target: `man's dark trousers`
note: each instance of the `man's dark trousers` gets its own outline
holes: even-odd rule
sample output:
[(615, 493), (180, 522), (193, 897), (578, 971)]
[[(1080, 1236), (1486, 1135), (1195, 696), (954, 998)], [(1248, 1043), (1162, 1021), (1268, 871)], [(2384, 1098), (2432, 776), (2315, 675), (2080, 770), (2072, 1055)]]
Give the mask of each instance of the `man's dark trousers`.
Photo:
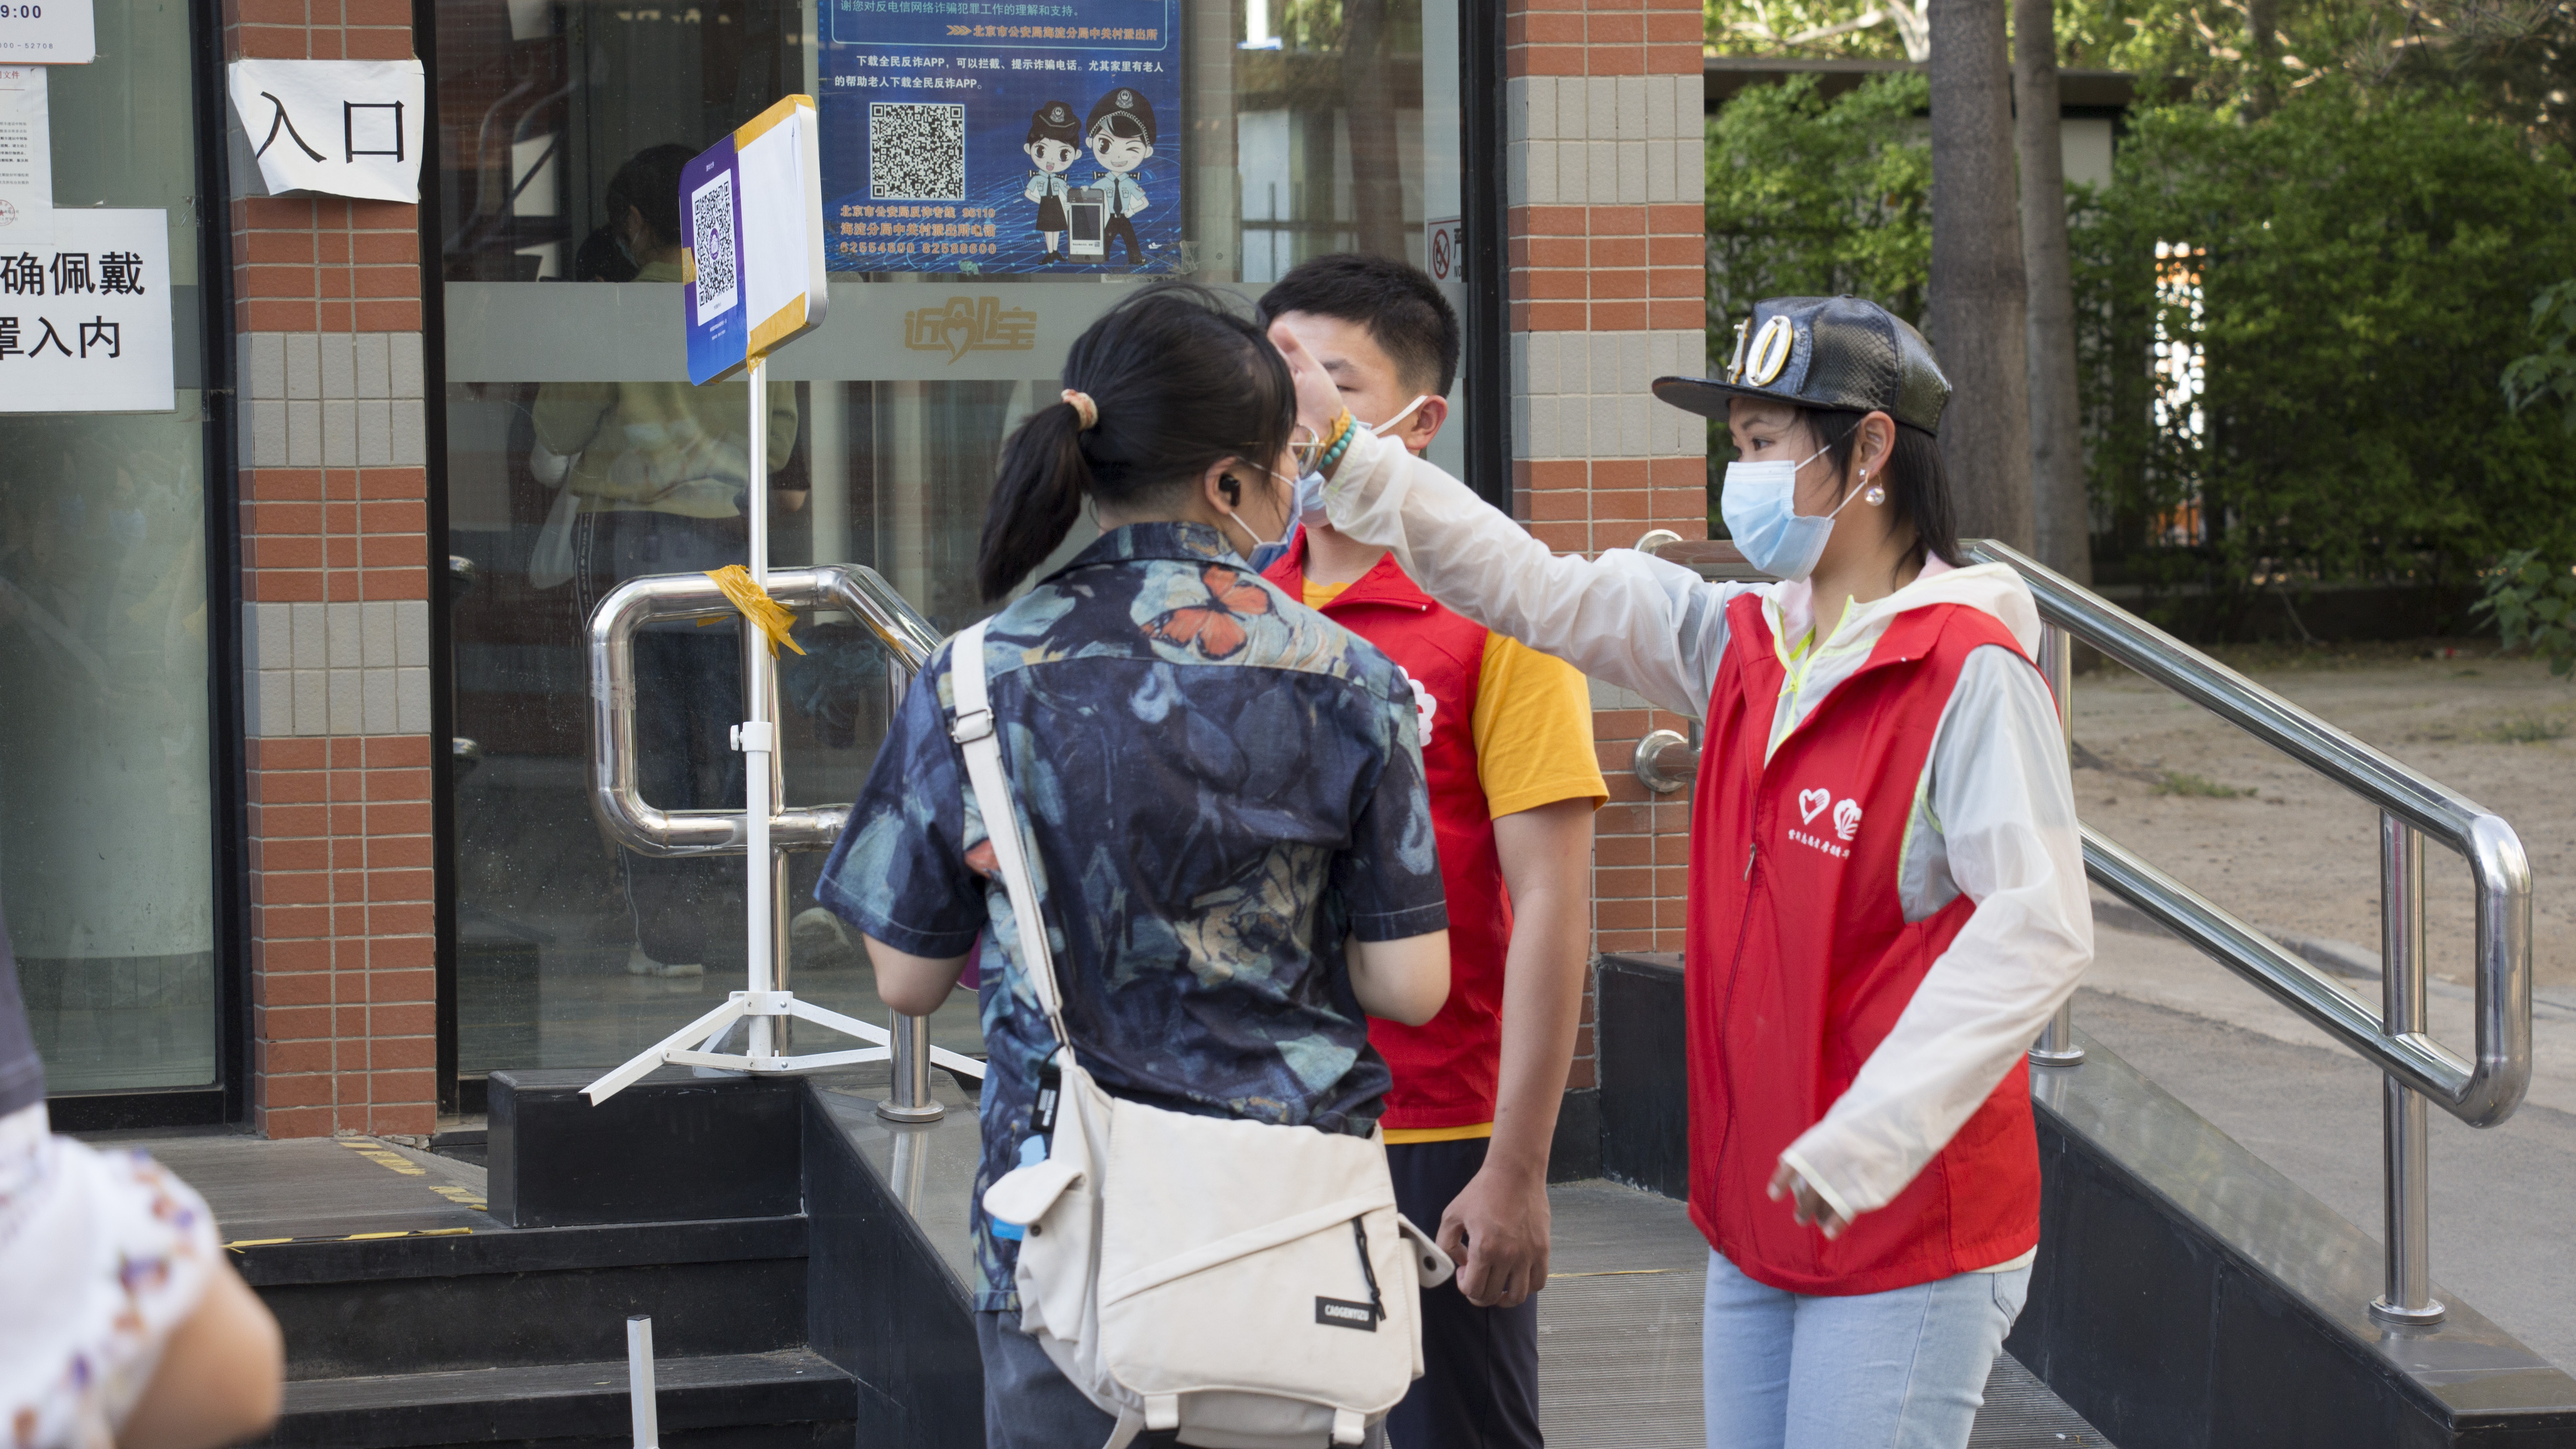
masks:
[[(1538, 1417), (1538, 1298), (1534, 1293), (1515, 1308), (1479, 1308), (1467, 1300), (1454, 1281), (1422, 1293), (1425, 1372), (1386, 1422), (1392, 1449), (1536, 1449), (1543, 1444)], [(1490, 1141), (1479, 1139), (1393, 1145), (1387, 1149), (1399, 1210), (1425, 1232), (1436, 1235), (1443, 1212), (1483, 1166)]]

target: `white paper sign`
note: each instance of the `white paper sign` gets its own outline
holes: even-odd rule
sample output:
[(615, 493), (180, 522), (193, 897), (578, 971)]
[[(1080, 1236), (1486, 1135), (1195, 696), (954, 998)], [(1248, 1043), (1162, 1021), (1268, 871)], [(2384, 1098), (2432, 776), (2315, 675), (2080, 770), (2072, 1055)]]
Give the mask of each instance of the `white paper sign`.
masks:
[(13, 0), (0, 10), (0, 64), (87, 64), (96, 58), (93, 0)]
[(229, 66), (229, 89), (234, 109), (269, 194), (301, 192), (416, 203), (424, 129), (425, 80), (420, 60), (393, 61), (241, 60)]
[(47, 75), (42, 66), (0, 66), (0, 249), (42, 244), (50, 238), (51, 189)]
[(70, 208), (53, 212), (53, 239), (41, 249), (0, 243), (0, 413), (163, 412), (175, 407), (167, 212), (163, 210)]

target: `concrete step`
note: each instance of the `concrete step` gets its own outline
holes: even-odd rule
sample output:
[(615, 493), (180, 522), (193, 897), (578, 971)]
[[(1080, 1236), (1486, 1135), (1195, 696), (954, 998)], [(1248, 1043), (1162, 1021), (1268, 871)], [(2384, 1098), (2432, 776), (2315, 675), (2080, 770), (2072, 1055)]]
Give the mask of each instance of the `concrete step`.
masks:
[[(627, 1364), (622, 1360), (349, 1377), (289, 1383), (281, 1420), (261, 1449), (430, 1449), (434, 1446), (512, 1444), (558, 1449), (622, 1449), (632, 1443)], [(862, 1392), (858, 1381), (809, 1350), (798, 1348), (765, 1353), (662, 1358), (656, 1363), (656, 1411), (665, 1449), (816, 1449), (853, 1443)]]

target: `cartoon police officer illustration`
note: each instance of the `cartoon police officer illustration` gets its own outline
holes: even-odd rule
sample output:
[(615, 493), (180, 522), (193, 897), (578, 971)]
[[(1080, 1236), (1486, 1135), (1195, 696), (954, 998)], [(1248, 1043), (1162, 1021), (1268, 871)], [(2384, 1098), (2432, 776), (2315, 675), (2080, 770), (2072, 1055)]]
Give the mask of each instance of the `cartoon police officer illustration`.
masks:
[(1066, 205), (1072, 186), (1063, 175), (1082, 154), (1082, 136), (1070, 104), (1059, 99), (1042, 104), (1033, 115), (1024, 149), (1036, 167), (1024, 189), (1025, 198), (1038, 204), (1032, 231), (1044, 237), (1046, 262), (1066, 260), (1058, 251), (1059, 237), (1069, 228)]
[(1093, 152), (1102, 169), (1094, 180), (1105, 191), (1110, 208), (1103, 235), (1104, 259), (1109, 243), (1124, 235), (1131, 267), (1141, 262), (1141, 248), (1131, 219), (1149, 206), (1147, 195), (1133, 175), (1154, 153), (1156, 126), (1153, 109), (1144, 94), (1124, 86), (1103, 96), (1090, 110), (1085, 128)]

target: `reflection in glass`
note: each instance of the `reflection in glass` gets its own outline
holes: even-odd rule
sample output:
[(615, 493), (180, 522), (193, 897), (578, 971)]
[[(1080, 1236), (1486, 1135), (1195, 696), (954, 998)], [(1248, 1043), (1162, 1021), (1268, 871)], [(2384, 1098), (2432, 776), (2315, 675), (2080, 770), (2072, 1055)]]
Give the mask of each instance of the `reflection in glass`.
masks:
[[(514, 1066), (600, 1066), (624, 1059), (739, 986), (743, 966), (742, 861), (643, 862), (606, 840), (588, 809), (585, 613), (622, 578), (740, 561), (747, 406), (740, 382), (690, 389), (678, 364), (674, 239), (655, 225), (656, 147), (684, 157), (821, 75), (811, 7), (763, 0), (658, 8), (581, 1), (445, 0), (438, 8), (444, 274), (449, 283), (448, 505), (451, 551), (473, 562), (476, 582), (454, 603), (455, 733), (480, 749), (455, 782), (461, 1074)], [(1457, 214), (1454, 0), (1177, 0), (1191, 168), (1181, 205), (1199, 278), (1248, 295), (1304, 257), (1354, 247), (1424, 261), (1426, 221)], [(912, 346), (890, 324), (978, 288), (1039, 319), (1032, 332), (1066, 340), (1117, 295), (1100, 277), (836, 276), (825, 331), (782, 354), (768, 402), (774, 567), (844, 561), (874, 567), (944, 634), (983, 616), (971, 565), (1000, 444), (1020, 418), (1057, 397), (1057, 352)], [(741, 711), (734, 628), (656, 628), (639, 648), (644, 792), (662, 807), (740, 808), (741, 774), (724, 732)], [(783, 659), (779, 689), (783, 771), (791, 805), (852, 800), (866, 776), (891, 706), (887, 662), (856, 625), (823, 611), (798, 626), (809, 655)], [(864, 955), (810, 899), (820, 855), (791, 856), (792, 988), (832, 1010), (883, 1021)], [(961, 992), (932, 1021), (941, 1046), (980, 1051), (974, 998)], [(1086, 518), (1060, 552), (1067, 559), (1094, 536)]]
[(211, 1085), (218, 1079), (206, 467), (191, 7), (101, 1), (96, 8), (97, 61), (48, 69), (54, 199), (60, 205), (161, 208), (169, 220), (177, 408), (169, 414), (0, 415), (0, 892), (35, 1039), (52, 1094)]
[(216, 1079), (203, 425), (199, 392), (182, 391), (177, 415), (0, 418), (0, 890), (35, 1038), (53, 1093), (206, 1084)]

